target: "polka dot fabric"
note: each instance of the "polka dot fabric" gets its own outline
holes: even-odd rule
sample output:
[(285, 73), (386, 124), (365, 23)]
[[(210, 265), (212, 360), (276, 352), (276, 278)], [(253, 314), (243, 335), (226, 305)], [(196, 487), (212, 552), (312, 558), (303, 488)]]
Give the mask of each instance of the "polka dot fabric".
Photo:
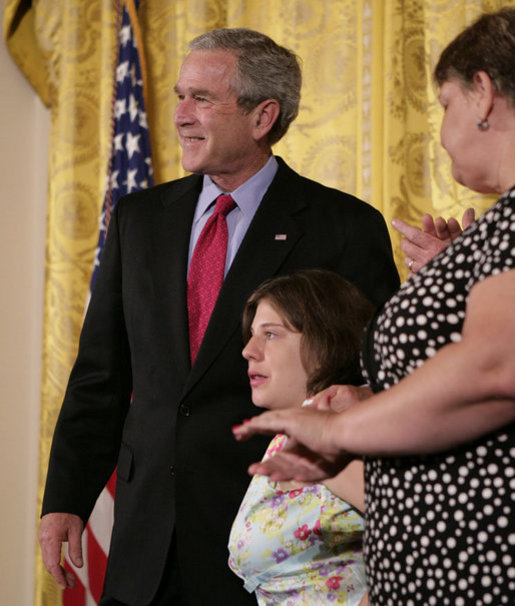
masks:
[[(372, 458), (366, 460), (366, 514), (365, 553), (371, 605), (411, 606), (430, 605), (473, 606), (515, 604), (515, 533), (511, 529), (515, 482), (514, 460), (515, 452), (514, 425), (499, 431), (446, 453), (422, 457)], [(363, 352), (363, 363), (365, 375), (375, 391), (388, 389), (431, 357), (444, 345), (460, 340), (468, 293), (477, 282), (501, 272), (515, 269), (515, 188), (506, 193), (490, 210), (399, 290), (378, 313), (368, 329)]]

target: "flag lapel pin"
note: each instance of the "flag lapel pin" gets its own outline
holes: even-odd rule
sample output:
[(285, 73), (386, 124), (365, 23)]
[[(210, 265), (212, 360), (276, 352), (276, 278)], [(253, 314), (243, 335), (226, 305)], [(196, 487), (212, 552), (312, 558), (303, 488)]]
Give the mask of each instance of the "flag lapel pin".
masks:
[(283, 241), (287, 240), (287, 234), (275, 234), (275, 235), (274, 239), (277, 241)]

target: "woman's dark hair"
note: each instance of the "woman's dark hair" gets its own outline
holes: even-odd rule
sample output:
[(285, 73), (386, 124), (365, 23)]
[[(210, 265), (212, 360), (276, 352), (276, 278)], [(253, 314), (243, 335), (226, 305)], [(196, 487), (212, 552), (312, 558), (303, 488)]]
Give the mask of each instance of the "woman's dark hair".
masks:
[(301, 333), (301, 360), (308, 374), (307, 393), (312, 395), (333, 384), (360, 384), (362, 380), (359, 362), (359, 352), (363, 330), (373, 311), (373, 306), (360, 292), (355, 286), (334, 272), (320, 269), (307, 269), (288, 275), (269, 279), (257, 288), (247, 301), (243, 315), (243, 337), (246, 344), (251, 336), (251, 326), (259, 303), (264, 300), (273, 306), (290, 328)]
[(456, 78), (468, 89), (472, 86), (474, 76), (479, 70), (487, 73), (492, 81), (498, 93), (506, 97), (515, 105), (515, 7), (502, 9), (494, 13), (484, 14), (462, 32), (443, 50), (434, 72), (435, 79), (439, 86), (448, 80)]

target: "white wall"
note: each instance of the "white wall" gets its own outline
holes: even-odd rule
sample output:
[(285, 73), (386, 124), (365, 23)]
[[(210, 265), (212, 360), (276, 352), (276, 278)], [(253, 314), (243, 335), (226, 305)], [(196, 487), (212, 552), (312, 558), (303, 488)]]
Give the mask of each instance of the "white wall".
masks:
[(36, 505), (40, 394), (41, 350), (45, 240), (47, 170), (47, 148), (49, 125), (49, 114), (10, 57), (2, 37), (0, 44), (0, 548), (0, 605), (27, 606), (33, 603), (34, 581), (34, 561), (37, 517)]

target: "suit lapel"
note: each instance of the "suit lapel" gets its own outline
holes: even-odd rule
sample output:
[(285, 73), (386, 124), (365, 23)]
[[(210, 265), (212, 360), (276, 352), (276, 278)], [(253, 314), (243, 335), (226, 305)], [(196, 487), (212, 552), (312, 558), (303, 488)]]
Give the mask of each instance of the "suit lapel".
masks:
[(183, 394), (187, 393), (204, 374), (219, 355), (230, 338), (239, 327), (244, 304), (251, 293), (262, 281), (278, 273), (282, 264), (303, 234), (293, 215), (306, 205), (299, 190), (297, 190), (298, 176), (281, 162), (280, 169), (260, 205), (225, 279), (195, 363), (187, 380)]
[(188, 254), (191, 226), (202, 181), (199, 177), (193, 176), (178, 183), (179, 187), (163, 191), (161, 213), (156, 217), (154, 249), (157, 260), (156, 282), (155, 287), (157, 308), (161, 310), (165, 333), (170, 336), (170, 345), (174, 366), (174, 372), (185, 381), (190, 369), (188, 326), (186, 294), (186, 278)]

